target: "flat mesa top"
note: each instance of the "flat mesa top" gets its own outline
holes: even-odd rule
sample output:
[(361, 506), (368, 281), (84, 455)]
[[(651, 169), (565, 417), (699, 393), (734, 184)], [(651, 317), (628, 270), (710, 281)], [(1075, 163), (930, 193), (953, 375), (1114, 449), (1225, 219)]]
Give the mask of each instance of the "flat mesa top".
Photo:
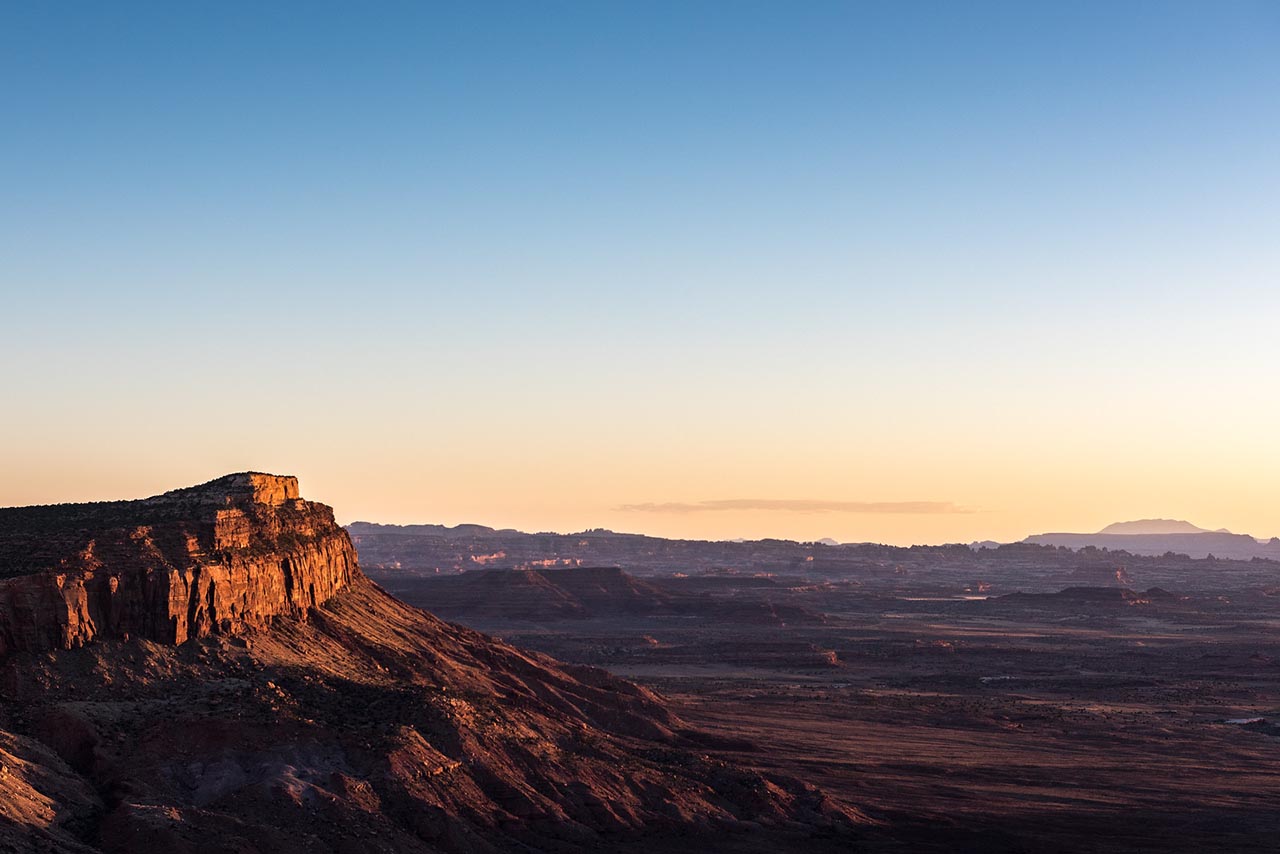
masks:
[(145, 501), (181, 500), (189, 498), (208, 498), (212, 500), (246, 498), (255, 503), (278, 506), (289, 500), (300, 499), (298, 480), (295, 476), (269, 474), (256, 472), (244, 472), (227, 475), (201, 485), (170, 491)]
[(145, 499), (0, 508), (0, 579), (34, 573), (51, 565), (51, 557), (76, 548), (95, 531), (137, 527), (178, 520), (211, 520), (213, 512), (220, 508), (254, 505), (278, 507), (300, 497), (297, 477), (255, 472), (242, 472), (227, 475), (197, 486), (174, 490)]
[(0, 508), (0, 515), (31, 513), (40, 510), (53, 510), (70, 511), (76, 508), (104, 508), (185, 503), (224, 503), (247, 499), (252, 502), (273, 505), (300, 498), (298, 479), (294, 476), (252, 472), (241, 472), (222, 476), (202, 484), (168, 491), (159, 495), (141, 499), (71, 503)]

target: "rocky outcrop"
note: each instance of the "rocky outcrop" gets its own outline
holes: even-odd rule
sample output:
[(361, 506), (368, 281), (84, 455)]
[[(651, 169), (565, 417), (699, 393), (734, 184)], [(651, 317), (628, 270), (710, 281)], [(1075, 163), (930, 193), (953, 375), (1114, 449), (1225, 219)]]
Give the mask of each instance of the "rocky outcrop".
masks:
[(296, 478), (243, 472), (144, 500), (0, 509), (0, 655), (13, 650), (71, 649), (102, 638), (126, 639), (133, 637), (174, 644), (213, 633), (232, 634), (282, 615), (302, 616), (350, 584), (358, 571), (354, 548), (329, 507), (300, 499)]
[[(696, 851), (730, 833), (754, 843), (748, 850), (808, 850), (825, 841), (845, 851), (861, 816), (799, 780), (741, 769), (707, 754), (720, 740), (690, 729), (655, 694), (599, 670), (565, 665), (440, 619), (396, 600), (359, 572), (350, 542), (326, 507), (299, 499), (295, 479), (244, 473), (142, 501), (0, 510), (0, 706), (0, 852), (273, 852), (279, 854), (564, 852), (673, 850), (670, 840)], [(578, 578), (580, 589), (628, 583), (620, 571), (606, 570)]]

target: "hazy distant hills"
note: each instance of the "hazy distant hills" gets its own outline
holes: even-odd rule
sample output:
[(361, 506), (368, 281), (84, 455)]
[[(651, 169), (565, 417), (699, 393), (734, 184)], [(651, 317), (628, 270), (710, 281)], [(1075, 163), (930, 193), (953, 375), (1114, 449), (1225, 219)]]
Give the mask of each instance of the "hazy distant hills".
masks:
[[(809, 544), (783, 540), (736, 540), (722, 541), (676, 540), (595, 529), (569, 534), (522, 532), (479, 525), (395, 525), (355, 522), (347, 526), (365, 565), (436, 573), (502, 567), (528, 569), (582, 566), (623, 566), (644, 574), (749, 567), (756, 571), (789, 572), (802, 565), (809, 570), (833, 560), (900, 559), (916, 549), (1000, 549), (1002, 544), (991, 540), (966, 545), (901, 548), (873, 544), (839, 543), (829, 538)], [(1183, 520), (1147, 519), (1114, 523), (1095, 533), (1047, 533), (1029, 536), (1021, 543), (1079, 549), (1092, 547), (1154, 558), (1168, 554), (1241, 560), (1257, 558), (1280, 560), (1280, 538), (1262, 541), (1247, 535), (1208, 530)]]
[(1280, 559), (1280, 537), (1263, 542), (1249, 535), (1231, 533), (1225, 530), (1210, 531), (1181, 520), (1147, 519), (1112, 524), (1095, 533), (1048, 533), (1027, 537), (1023, 543), (1058, 546), (1076, 549), (1094, 547), (1140, 555), (1184, 554), (1194, 558), (1214, 557), (1247, 560), (1255, 557)]
[[(1209, 529), (1204, 529), (1184, 520), (1154, 519), (1146, 519), (1133, 521), (1114, 523), (1102, 529), (1098, 534), (1111, 535), (1154, 535), (1210, 533)], [(1230, 533), (1223, 529), (1217, 533)]]
[(351, 533), (374, 533), (381, 532), (413, 535), (471, 537), (479, 537), (521, 533), (510, 529), (501, 530), (478, 524), (460, 524), (452, 527), (436, 524), (391, 525), (358, 521), (345, 526)]

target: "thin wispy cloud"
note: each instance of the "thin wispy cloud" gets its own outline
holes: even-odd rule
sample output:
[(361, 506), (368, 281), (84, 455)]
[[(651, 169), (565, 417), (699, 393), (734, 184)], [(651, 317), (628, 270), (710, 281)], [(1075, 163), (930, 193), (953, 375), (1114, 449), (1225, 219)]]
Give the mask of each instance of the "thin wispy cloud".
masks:
[(841, 513), (852, 514), (906, 514), (937, 515), (974, 513), (978, 511), (949, 502), (926, 501), (884, 502), (839, 501), (808, 499), (728, 499), (693, 502), (651, 502), (619, 505), (616, 511), (667, 514), (686, 514), (706, 512), (741, 511), (762, 511), (819, 514)]

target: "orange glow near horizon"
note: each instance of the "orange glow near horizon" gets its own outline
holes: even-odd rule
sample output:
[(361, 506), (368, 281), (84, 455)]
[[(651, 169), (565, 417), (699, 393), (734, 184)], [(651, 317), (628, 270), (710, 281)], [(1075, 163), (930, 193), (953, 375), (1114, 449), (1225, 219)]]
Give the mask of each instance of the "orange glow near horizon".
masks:
[[(567, 532), (595, 528), (699, 539), (780, 537), (903, 544), (1011, 540), (1046, 531), (1095, 531), (1115, 521), (1162, 516), (1264, 537), (1280, 533), (1272, 489), (1280, 480), (1280, 401), (1266, 391), (1280, 348), (1266, 310), (1246, 316), (1220, 308), (1137, 330), (1103, 324), (1069, 330), (1023, 318), (997, 343), (968, 343), (968, 330), (935, 341), (927, 359), (914, 340), (870, 336), (851, 345), (832, 337), (811, 346), (776, 341), (764, 352), (752, 340), (711, 352), (698, 343), (636, 363), (602, 345), (526, 350), (516, 337), (467, 358), (466, 373), (441, 374), (434, 356), (406, 339), (327, 341), (229, 341), (202, 331), (189, 351), (163, 338), (135, 352), (114, 351), (109, 372), (71, 370), (71, 355), (53, 351), (35, 375), (10, 374), (8, 382), (28, 382), (24, 415), (0, 423), (0, 505), (143, 497), (236, 471), (258, 470), (299, 475), (304, 496), (333, 505), (340, 521), (465, 524)], [(157, 361), (151, 354), (169, 346), (183, 358)], [(298, 345), (321, 361), (296, 358)]]
[[(45, 460), (11, 460), (0, 488), (0, 505), (144, 497), (239, 470), (260, 470), (299, 475), (304, 497), (333, 505), (340, 522), (478, 524), (532, 531), (576, 531), (597, 528), (690, 539), (776, 538), (900, 544), (1014, 540), (1045, 531), (1095, 531), (1114, 521), (1153, 517), (1182, 518), (1199, 525), (1264, 536), (1280, 533), (1266, 487), (1280, 478), (1276, 461), (1250, 457), (1244, 443), (1192, 461), (1178, 446), (1191, 438), (1167, 431), (1140, 448), (1119, 435), (1110, 443), (1077, 433), (1077, 445), (1060, 440), (1042, 447), (1029, 429), (1010, 439), (975, 434), (948, 446), (922, 426), (852, 444), (811, 433), (794, 442), (754, 454), (745, 429), (736, 442), (698, 440), (675, 429), (648, 432), (652, 457), (626, 451), (626, 439), (640, 444), (641, 436), (615, 436), (619, 451), (592, 436), (602, 425), (557, 423), (559, 435), (536, 434), (526, 425), (505, 442), (489, 428), (460, 429), (448, 440), (418, 444), (406, 453), (406, 424), (385, 421), (362, 443), (359, 455), (334, 453), (325, 437), (245, 430), (212, 453), (155, 443), (133, 459), (107, 453), (110, 444), (127, 442), (127, 434), (100, 436), (51, 465)], [(937, 427), (957, 440), (959, 422)]]

